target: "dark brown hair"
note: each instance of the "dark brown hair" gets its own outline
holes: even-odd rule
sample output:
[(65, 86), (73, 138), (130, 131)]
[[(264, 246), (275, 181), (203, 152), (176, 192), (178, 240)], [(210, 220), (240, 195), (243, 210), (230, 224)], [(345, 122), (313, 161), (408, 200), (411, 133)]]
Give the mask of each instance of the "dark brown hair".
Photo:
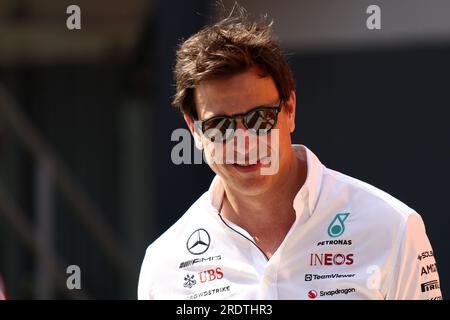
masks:
[(197, 114), (195, 106), (194, 91), (197, 84), (207, 79), (229, 76), (245, 71), (251, 67), (255, 66), (262, 70), (264, 74), (272, 77), (276, 85), (281, 99), (287, 101), (295, 86), (291, 70), (279, 45), (272, 36), (272, 21), (268, 22), (266, 17), (257, 22), (248, 22), (246, 12), (240, 7), (235, 6), (229, 16), (214, 24), (207, 26), (189, 38), (180, 45), (176, 54), (175, 78), (176, 84), (176, 92), (172, 104), (192, 119), (197, 119)]

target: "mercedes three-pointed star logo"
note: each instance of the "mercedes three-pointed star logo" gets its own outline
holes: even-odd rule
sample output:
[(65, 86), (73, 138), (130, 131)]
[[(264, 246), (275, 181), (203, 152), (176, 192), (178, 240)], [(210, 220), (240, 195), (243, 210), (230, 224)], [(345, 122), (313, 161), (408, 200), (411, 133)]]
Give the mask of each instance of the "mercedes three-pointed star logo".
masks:
[(210, 237), (208, 233), (205, 229), (197, 229), (190, 235), (186, 243), (187, 249), (190, 253), (194, 255), (198, 255), (202, 254), (207, 251), (210, 245)]

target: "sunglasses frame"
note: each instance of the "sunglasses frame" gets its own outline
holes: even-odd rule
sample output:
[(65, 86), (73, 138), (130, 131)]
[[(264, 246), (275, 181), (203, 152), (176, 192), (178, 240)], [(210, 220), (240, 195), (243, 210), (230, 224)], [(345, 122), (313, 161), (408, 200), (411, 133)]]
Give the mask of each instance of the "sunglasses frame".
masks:
[[(278, 105), (270, 106), (258, 106), (244, 113), (237, 114), (231, 115), (216, 115), (211, 117), (207, 119), (198, 121), (200, 125), (198, 127), (204, 136), (205, 130), (205, 124), (209, 121), (220, 118), (224, 118), (232, 121), (233, 127), (231, 130), (236, 130), (237, 123), (237, 119), (241, 118), (244, 126), (248, 131), (254, 128), (248, 128), (246, 121), (243, 119), (251, 113), (261, 110), (271, 110), (275, 112), (274, 125), (268, 130), (267, 130), (265, 134), (269, 132), (277, 125), (278, 115), (281, 111), (283, 103), (283, 99), (279, 101)], [(234, 136), (234, 134), (227, 137), (226, 133), (221, 141), (212, 141), (209, 137), (205, 136), (208, 140), (214, 142), (225, 142)], [(230, 130), (229, 128), (225, 130)]]

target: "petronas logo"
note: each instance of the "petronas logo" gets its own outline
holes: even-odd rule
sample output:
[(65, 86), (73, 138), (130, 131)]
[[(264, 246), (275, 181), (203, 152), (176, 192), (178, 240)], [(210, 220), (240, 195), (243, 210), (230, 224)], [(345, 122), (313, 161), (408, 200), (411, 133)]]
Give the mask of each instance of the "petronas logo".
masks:
[(344, 223), (350, 213), (337, 213), (335, 217), (330, 224), (328, 228), (328, 235), (331, 237), (337, 237), (341, 236), (344, 232), (345, 231), (345, 227)]

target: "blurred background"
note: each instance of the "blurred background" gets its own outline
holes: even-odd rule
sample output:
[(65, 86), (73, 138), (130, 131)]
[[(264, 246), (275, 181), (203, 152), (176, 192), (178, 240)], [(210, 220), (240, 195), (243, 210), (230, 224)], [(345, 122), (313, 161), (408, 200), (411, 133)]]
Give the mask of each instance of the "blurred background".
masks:
[[(147, 246), (180, 217), (199, 196), (207, 190), (213, 175), (207, 165), (174, 165), (171, 160), (171, 150), (177, 143), (170, 140), (173, 130), (185, 127), (181, 114), (170, 105), (174, 89), (172, 74), (176, 44), (216, 18), (219, 7), (214, 1), (152, 0), (0, 0), (0, 270), (9, 299), (135, 299), (140, 265)], [(446, 0), (398, 0), (394, 1), (336, 0), (294, 1), (240, 0), (242, 4), (255, 19), (266, 12), (273, 19), (275, 32), (288, 55), (297, 84), (297, 123), (293, 141), (307, 145), (326, 166), (373, 184), (403, 201), (422, 215), (437, 258), (444, 299), (450, 296), (450, 246), (449, 241), (450, 213), (448, 202), (450, 174), (449, 129), (450, 85), (450, 2)], [(81, 8), (81, 30), (68, 30), (66, 8), (73, 3)], [(368, 6), (373, 4), (381, 7), (381, 30), (369, 30), (366, 25)], [(81, 270), (81, 290), (68, 290), (66, 267), (77, 264)], [(235, 1), (223, 0), (223, 5), (229, 11)]]

